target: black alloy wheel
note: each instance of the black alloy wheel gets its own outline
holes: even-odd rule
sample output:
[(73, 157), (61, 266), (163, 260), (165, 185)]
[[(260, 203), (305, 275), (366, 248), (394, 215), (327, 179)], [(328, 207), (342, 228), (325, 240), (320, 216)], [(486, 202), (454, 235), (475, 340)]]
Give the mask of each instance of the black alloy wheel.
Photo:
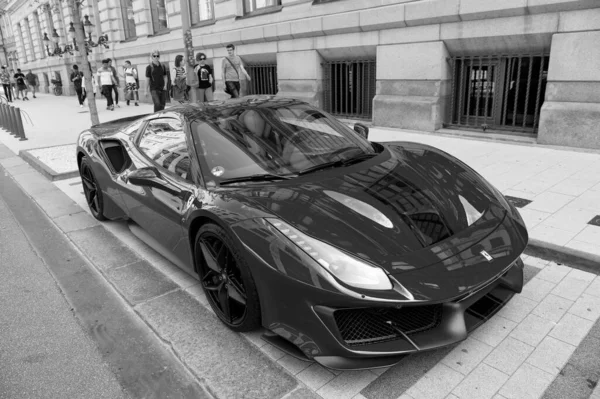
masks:
[(80, 174), (82, 181), (83, 188), (86, 201), (92, 214), (97, 220), (104, 221), (106, 218), (103, 213), (103, 199), (101, 190), (98, 185), (89, 163), (88, 158), (84, 156), (81, 162), (80, 169)]
[(229, 236), (220, 226), (210, 223), (201, 227), (196, 236), (195, 251), (201, 283), (210, 305), (220, 319), (230, 328), (235, 331), (241, 332), (254, 330), (260, 326), (260, 308), (257, 290), (247, 264), (239, 254)]

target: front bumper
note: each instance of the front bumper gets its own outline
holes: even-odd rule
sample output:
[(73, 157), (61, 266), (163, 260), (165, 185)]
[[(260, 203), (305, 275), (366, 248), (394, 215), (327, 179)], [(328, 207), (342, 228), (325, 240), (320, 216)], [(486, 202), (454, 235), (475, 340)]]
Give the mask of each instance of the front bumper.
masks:
[[(360, 334), (350, 335), (347, 330), (340, 328), (340, 318), (335, 316), (339, 309), (315, 305), (314, 310), (328, 330), (346, 351), (346, 355), (326, 356), (315, 356), (314, 360), (327, 367), (335, 369), (355, 369), (390, 366), (401, 360), (406, 354), (443, 347), (464, 340), (468, 334), (489, 319), (507, 303), (515, 293), (521, 292), (523, 285), (523, 262), (519, 259), (504, 274), (477, 291), (456, 300), (438, 304), (427, 304), (393, 309), (400, 313), (404, 311), (409, 318), (408, 323), (397, 323), (392, 312), (385, 312), (379, 321), (379, 326), (371, 319), (369, 325), (371, 334), (378, 326), (382, 334), (378, 340), (373, 333), (368, 340), (347, 340)], [(353, 329), (361, 329), (363, 334), (367, 323), (362, 326), (355, 325)], [(362, 312), (371, 312), (377, 308), (362, 308)], [(359, 324), (359, 320), (354, 320), (355, 324)], [(401, 321), (401, 316), (395, 318)], [(391, 326), (385, 329), (384, 325)]]

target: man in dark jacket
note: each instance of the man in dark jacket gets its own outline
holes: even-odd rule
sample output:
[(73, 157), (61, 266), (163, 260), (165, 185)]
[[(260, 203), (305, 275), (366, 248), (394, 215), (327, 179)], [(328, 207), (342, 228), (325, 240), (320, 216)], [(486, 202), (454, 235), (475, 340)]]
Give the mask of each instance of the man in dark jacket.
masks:
[(112, 60), (111, 58), (107, 58), (108, 64), (112, 72), (115, 79), (116, 83), (112, 88), (114, 92), (115, 96), (115, 98), (114, 102), (117, 107), (120, 107), (118, 101), (119, 103), (119, 94), (118, 89), (120, 85), (119, 77), (116, 70), (114, 66), (112, 66)]
[(79, 71), (78, 66), (73, 64), (72, 68), (72, 72), (69, 79), (73, 82), (75, 90), (77, 94), (78, 99), (81, 109), (83, 106), (86, 96), (83, 92), (82, 83), (83, 73)]

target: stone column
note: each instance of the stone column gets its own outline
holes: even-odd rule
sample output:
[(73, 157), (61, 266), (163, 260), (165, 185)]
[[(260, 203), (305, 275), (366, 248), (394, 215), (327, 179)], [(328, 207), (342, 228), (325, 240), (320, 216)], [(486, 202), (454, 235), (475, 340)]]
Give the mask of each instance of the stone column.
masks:
[(42, 59), (47, 57), (43, 40), (43, 34), (41, 28), (39, 14), (36, 10), (34, 13), (30, 15), (29, 20), (30, 18), (30, 26), (31, 28), (36, 56), (37, 59)]
[(545, 99), (541, 110), (538, 137), (538, 143), (565, 146), (569, 146), (600, 149), (600, 129), (598, 125), (600, 118), (600, 31), (557, 34), (553, 35)]
[(34, 40), (34, 27), (35, 25), (31, 22), (33, 17), (34, 16), (30, 15), (23, 20), (23, 24), (25, 31), (26, 39), (29, 43), (30, 47), (31, 60), (33, 61), (37, 59), (42, 58), (36, 54), (39, 49), (37, 44)]
[(448, 101), (451, 72), (446, 60), (449, 55), (444, 42), (415, 43), (377, 46), (377, 89), (373, 107), (373, 121), (375, 125), (402, 128), (425, 131), (433, 131), (442, 127)]
[(316, 107), (323, 108), (323, 69), (321, 65), (323, 61), (319, 53), (315, 50), (308, 50), (304, 51), (281, 52), (277, 54), (277, 65), (278, 83), (279, 89), (278, 96), (297, 98), (307, 102)]
[(24, 19), (18, 25), (18, 33), (20, 41), (22, 45), (23, 56), (24, 54), (23, 60), (21, 60), (22, 64), (19, 68), (23, 68), (25, 64), (33, 60), (33, 56), (31, 47), (29, 39), (26, 24)]

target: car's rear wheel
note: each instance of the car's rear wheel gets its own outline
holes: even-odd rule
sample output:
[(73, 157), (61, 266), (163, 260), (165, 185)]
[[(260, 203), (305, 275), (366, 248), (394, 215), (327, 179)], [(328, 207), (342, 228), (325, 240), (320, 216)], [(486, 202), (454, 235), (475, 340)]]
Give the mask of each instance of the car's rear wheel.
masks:
[(255, 284), (248, 265), (240, 254), (235, 243), (223, 228), (213, 223), (209, 223), (202, 226), (197, 233), (195, 243), (195, 251), (201, 283), (210, 305), (222, 322), (235, 331), (241, 332), (254, 330), (259, 327), (261, 323), (259, 299)]
[(103, 201), (102, 192), (98, 184), (90, 165), (88, 158), (84, 156), (81, 161), (80, 168), (80, 175), (82, 179), (82, 183), (85, 197), (89, 208), (92, 214), (97, 220), (104, 221), (106, 218), (103, 213)]

